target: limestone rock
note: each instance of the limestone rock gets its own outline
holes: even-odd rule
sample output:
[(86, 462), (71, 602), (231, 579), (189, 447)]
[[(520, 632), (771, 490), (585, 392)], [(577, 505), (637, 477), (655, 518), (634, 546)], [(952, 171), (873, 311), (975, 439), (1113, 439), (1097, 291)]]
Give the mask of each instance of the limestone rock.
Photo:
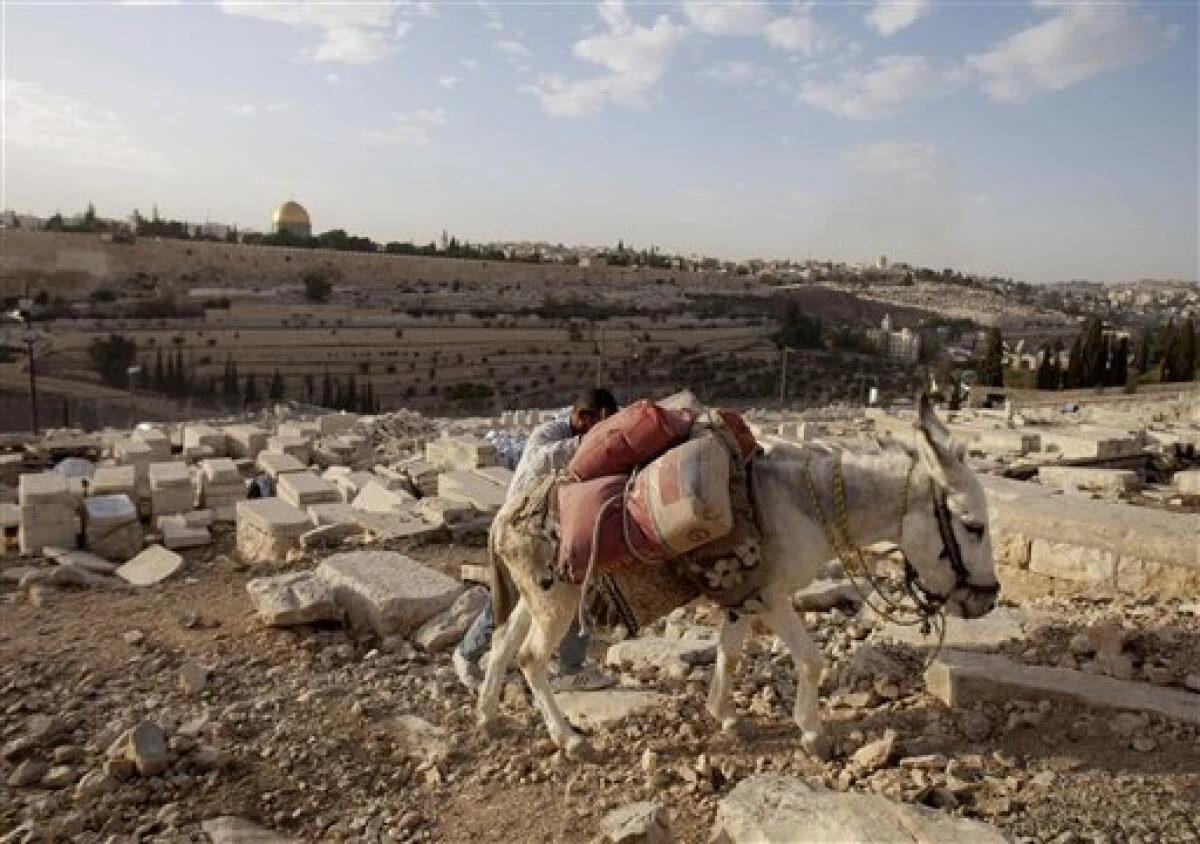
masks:
[(610, 844), (671, 844), (675, 840), (671, 827), (668, 813), (664, 805), (658, 802), (644, 801), (623, 806), (609, 813), (601, 819), (600, 826), (604, 841)]
[(652, 668), (664, 672), (688, 666), (710, 664), (715, 660), (717, 645), (715, 641), (692, 638), (667, 638), (643, 637), (619, 642), (609, 647), (605, 661), (607, 665), (631, 670), (635, 672)]
[(270, 626), (290, 626), (328, 620), (334, 621), (341, 620), (342, 612), (335, 602), (331, 590), (311, 572), (299, 571), (271, 577), (253, 579), (246, 584), (247, 591), (254, 606), (260, 617)]
[(25, 787), (39, 783), (49, 770), (48, 764), (41, 757), (32, 756), (25, 759), (13, 772), (9, 777), (7, 781), (8, 786), (16, 788)]
[(212, 844), (291, 844), (291, 840), (253, 822), (243, 818), (232, 816), (223, 816), (203, 821), (200, 826), (202, 831), (211, 838)]
[(179, 680), (180, 688), (187, 694), (198, 694), (207, 686), (208, 678), (208, 671), (196, 663), (188, 662), (181, 667), (179, 674)]
[(490, 599), (488, 591), (481, 587), (474, 587), (462, 593), (448, 609), (438, 614), (421, 626), (412, 637), (413, 642), (425, 652), (434, 653), (445, 650), (458, 642)]
[(151, 721), (142, 721), (128, 732), (125, 757), (134, 763), (138, 773), (144, 776), (156, 776), (166, 771), (170, 762), (170, 755), (165, 734), (161, 727)]
[(873, 771), (885, 766), (894, 751), (897, 735), (894, 729), (887, 729), (883, 737), (863, 745), (851, 756), (851, 762), (867, 771)]
[(663, 706), (669, 698), (665, 695), (655, 692), (639, 690), (608, 689), (601, 691), (561, 692), (555, 695), (555, 700), (569, 721), (578, 727), (587, 728), (616, 723), (640, 712)]
[(951, 816), (921, 807), (897, 803), (875, 795), (836, 792), (809, 786), (801, 779), (775, 774), (751, 776), (739, 783), (719, 805), (711, 840), (716, 844), (797, 844), (803, 842), (855, 841), (864, 844), (916, 844), (948, 842), (959, 844), (1001, 844), (1007, 840), (999, 830), (984, 824)]
[(380, 636), (393, 634), (410, 635), (433, 616), (452, 605), (462, 590), (460, 583), (402, 554), (386, 551), (361, 551), (335, 555), (323, 560), (315, 574), (331, 589), (338, 604), (345, 609), (355, 627), (372, 629)]

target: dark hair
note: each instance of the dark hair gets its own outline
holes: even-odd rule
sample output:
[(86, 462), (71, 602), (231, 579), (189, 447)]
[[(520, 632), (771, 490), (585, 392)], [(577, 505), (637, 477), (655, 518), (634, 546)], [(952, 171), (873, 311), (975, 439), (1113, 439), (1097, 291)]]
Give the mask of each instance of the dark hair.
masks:
[(602, 388), (596, 388), (581, 393), (575, 401), (574, 410), (586, 412), (596, 415), (606, 414), (610, 415), (616, 413), (619, 407), (615, 398), (609, 390)]

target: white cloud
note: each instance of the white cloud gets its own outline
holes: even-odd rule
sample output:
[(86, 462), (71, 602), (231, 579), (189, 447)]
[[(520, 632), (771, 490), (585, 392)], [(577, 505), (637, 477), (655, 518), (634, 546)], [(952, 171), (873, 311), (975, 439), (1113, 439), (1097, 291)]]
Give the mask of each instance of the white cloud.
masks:
[(452, 75), (446, 75), (438, 78), (437, 83), (438, 85), (447, 90), (453, 90), (461, 81), (460, 77)]
[(244, 103), (227, 104), (224, 108), (227, 112), (240, 116), (253, 116), (260, 113), (267, 113), (287, 111), (293, 109), (293, 103), (286, 101), (277, 101), (264, 104)]
[(218, 0), (218, 7), (227, 14), (239, 15), (282, 24), (303, 31), (315, 31), (320, 39), (310, 56), (313, 60), (362, 64), (378, 61), (392, 50), (396, 41), (407, 33), (410, 24), (405, 21), (394, 27), (393, 22), (396, 7), (393, 2), (344, 4), (337, 4), (315, 0), (292, 0), (286, 3), (265, 3), (260, 0)]
[(821, 79), (810, 74), (802, 79), (796, 94), (802, 103), (851, 119), (868, 120), (892, 116), (902, 112), (919, 102), (943, 96), (965, 85), (969, 77), (960, 67), (938, 69), (924, 56), (884, 56), (876, 59), (873, 65), (865, 69), (851, 68), (834, 77)]
[(770, 17), (770, 8), (764, 0), (684, 0), (684, 14), (693, 27), (704, 34), (719, 36), (747, 36), (758, 35)]
[(929, 142), (912, 142), (881, 141), (852, 147), (842, 155), (843, 162), (852, 169), (872, 176), (895, 177), (910, 184), (928, 180), (939, 157), (937, 147)]
[(762, 87), (770, 84), (775, 78), (773, 71), (769, 68), (750, 61), (737, 61), (731, 60), (720, 62), (701, 71), (700, 76), (713, 79), (721, 83), (737, 87)]
[(127, 129), (118, 115), (113, 112), (67, 96), (50, 92), (35, 84), (9, 78), (5, 80), (3, 102), (5, 120), (2, 143), (16, 147), (45, 151), (58, 154), (62, 163), (156, 173), (169, 172), (172, 167), (163, 156), (147, 147)]
[(611, 103), (631, 108), (645, 108), (654, 88), (663, 75), (672, 54), (688, 33), (687, 27), (675, 23), (666, 15), (659, 15), (650, 26), (637, 25), (629, 17), (622, 0), (601, 0), (597, 12), (608, 27), (608, 32), (587, 36), (572, 45), (576, 57), (604, 68), (605, 74), (585, 79), (569, 80), (557, 74), (542, 75), (534, 85), (525, 86), (522, 90), (537, 97), (546, 112), (561, 116), (580, 116), (596, 112)]
[(810, 15), (805, 9), (791, 15), (778, 18), (771, 21), (764, 27), (763, 35), (769, 46), (786, 51), (812, 54), (829, 41), (829, 36), (825, 31)]
[(381, 130), (370, 129), (362, 131), (361, 136), (364, 141), (374, 146), (387, 146), (399, 144), (407, 144), (424, 147), (429, 145), (432, 129), (446, 124), (446, 112), (441, 108), (420, 109), (407, 114), (397, 114), (392, 116), (392, 124), (389, 128)]
[(1062, 90), (1097, 75), (1145, 60), (1170, 46), (1179, 36), (1179, 26), (1163, 24), (1158, 18), (1122, 1), (1104, 3), (1068, 3), (1061, 0), (1032, 0), (1033, 7), (1055, 12), (1048, 20), (1030, 26), (999, 42), (986, 52), (969, 56), (967, 63), (982, 76), (982, 88), (992, 100), (1004, 102), (1021, 102), (1041, 92)]
[(866, 22), (882, 36), (889, 36), (911, 25), (927, 13), (931, 4), (930, 0), (876, 0), (875, 4), (866, 17)]
[(493, 46), (498, 50), (513, 59), (521, 59), (530, 57), (532, 54), (529, 48), (523, 42), (513, 39), (494, 42)]
[(479, 63), (477, 60), (469, 58), (461, 58), (458, 63), (463, 67), (470, 70), (475, 70), (479, 68)]

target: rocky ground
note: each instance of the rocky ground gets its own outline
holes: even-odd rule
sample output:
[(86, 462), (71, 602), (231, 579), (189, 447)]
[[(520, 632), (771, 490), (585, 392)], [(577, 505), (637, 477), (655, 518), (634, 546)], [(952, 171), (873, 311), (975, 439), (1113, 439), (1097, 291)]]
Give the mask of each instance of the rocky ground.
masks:
[[(556, 752), (515, 678), (504, 694), (513, 730), (493, 740), (475, 730), (471, 697), (455, 680), (448, 653), (420, 654), (403, 640), (360, 637), (337, 626), (267, 629), (254, 616), (244, 586), (251, 577), (313, 565), (310, 559), (252, 571), (233, 558), (229, 534), (218, 534), (212, 547), (186, 552), (187, 566), (172, 579), (148, 588), (18, 586), (0, 581), (0, 841), (209, 841), (201, 823), (219, 816), (242, 816), (297, 841), (587, 841), (598, 835), (606, 812), (649, 797), (664, 802), (679, 841), (707, 841), (718, 803), (739, 781), (756, 772), (789, 773), (833, 789), (870, 792), (993, 823), (1018, 841), (1200, 841), (1200, 728), (1150, 716), (1097, 711), (1046, 701), (1015, 701), (952, 712), (923, 690), (923, 651), (885, 642), (868, 621), (836, 609), (806, 615), (833, 666), (822, 708), (836, 750), (830, 762), (806, 757), (789, 714), (794, 682), (790, 661), (765, 634), (750, 638), (735, 698), (748, 719), (744, 736), (720, 734), (702, 711), (711, 666), (669, 671), (644, 667), (622, 671), (621, 686), (666, 691), (666, 704), (591, 732), (599, 763), (573, 764)], [(1058, 600), (1035, 605), (1051, 619), (1005, 651), (1028, 662), (1087, 668), (1136, 678), (1185, 688), (1200, 670), (1198, 605), (1118, 606)], [(487, 556), (479, 541), (429, 542), (400, 549), (448, 575)], [(703, 635), (717, 616), (694, 607), (649, 632), (661, 635)], [(0, 556), (0, 570), (29, 561)]]

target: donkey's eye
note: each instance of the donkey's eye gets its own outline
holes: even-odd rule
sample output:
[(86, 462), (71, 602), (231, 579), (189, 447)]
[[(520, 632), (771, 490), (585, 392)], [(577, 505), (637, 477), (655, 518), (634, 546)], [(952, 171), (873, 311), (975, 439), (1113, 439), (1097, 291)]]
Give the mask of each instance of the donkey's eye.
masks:
[(965, 522), (962, 522), (964, 529), (977, 538), (983, 538), (986, 531), (986, 526), (981, 524)]

